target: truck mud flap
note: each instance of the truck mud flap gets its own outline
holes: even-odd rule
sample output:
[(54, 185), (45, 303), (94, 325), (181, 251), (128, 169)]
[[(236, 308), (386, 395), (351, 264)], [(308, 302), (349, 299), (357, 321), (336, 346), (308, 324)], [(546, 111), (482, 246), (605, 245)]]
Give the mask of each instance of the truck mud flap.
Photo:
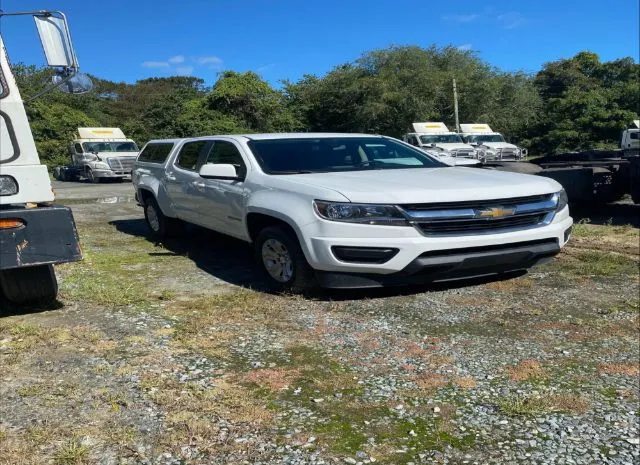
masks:
[(62, 206), (53, 206), (49, 207), (0, 209), (0, 223), (17, 223), (17, 226), (0, 228), (0, 269), (8, 269), (29, 266), (77, 261), (83, 259), (74, 220), (70, 209)]

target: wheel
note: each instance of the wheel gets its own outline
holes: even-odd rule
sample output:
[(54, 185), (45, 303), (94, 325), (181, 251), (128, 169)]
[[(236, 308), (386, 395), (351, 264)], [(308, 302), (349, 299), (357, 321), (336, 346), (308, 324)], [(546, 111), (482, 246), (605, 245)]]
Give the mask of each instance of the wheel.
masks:
[(100, 178), (95, 177), (91, 168), (87, 168), (86, 171), (86, 177), (89, 182), (94, 183), (98, 183), (100, 182)]
[(179, 233), (183, 225), (183, 223), (178, 219), (165, 216), (156, 201), (153, 197), (148, 197), (144, 202), (144, 209), (145, 219), (150, 230), (153, 236), (160, 238), (173, 236)]
[(4, 270), (0, 271), (0, 289), (8, 301), (20, 305), (29, 303), (50, 301), (55, 299), (58, 289), (56, 277), (52, 265), (38, 265)]
[(255, 243), (255, 250), (259, 265), (274, 289), (282, 291), (290, 291), (296, 293), (308, 292), (317, 286), (314, 271), (306, 260), (297, 238), (290, 230), (280, 226), (274, 226), (263, 229), (259, 234)]

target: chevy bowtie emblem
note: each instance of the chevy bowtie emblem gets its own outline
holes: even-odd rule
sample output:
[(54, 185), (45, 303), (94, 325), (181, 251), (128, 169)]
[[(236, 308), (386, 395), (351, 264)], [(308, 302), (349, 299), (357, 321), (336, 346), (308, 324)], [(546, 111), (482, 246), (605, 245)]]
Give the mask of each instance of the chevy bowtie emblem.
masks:
[(501, 218), (515, 215), (516, 208), (514, 207), (511, 208), (507, 207), (492, 207), (488, 208), (481, 209), (476, 211), (476, 217), (481, 218)]

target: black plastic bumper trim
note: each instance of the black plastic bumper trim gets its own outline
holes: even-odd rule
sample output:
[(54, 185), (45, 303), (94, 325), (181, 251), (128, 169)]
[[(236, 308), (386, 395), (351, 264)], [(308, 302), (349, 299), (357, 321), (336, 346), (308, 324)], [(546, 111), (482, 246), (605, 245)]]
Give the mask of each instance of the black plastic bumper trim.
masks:
[(336, 246), (331, 247), (332, 252), (337, 259), (343, 262), (349, 263), (382, 264), (387, 262), (392, 258), (400, 251), (396, 248), (366, 247)]

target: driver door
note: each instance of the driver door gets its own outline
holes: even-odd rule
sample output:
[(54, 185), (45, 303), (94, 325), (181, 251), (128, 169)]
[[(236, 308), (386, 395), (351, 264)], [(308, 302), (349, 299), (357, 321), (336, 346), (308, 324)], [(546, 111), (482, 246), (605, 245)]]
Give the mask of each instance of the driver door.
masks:
[(245, 225), (246, 217), (245, 213), (246, 199), (244, 182), (247, 172), (247, 164), (242, 155), (240, 147), (230, 140), (215, 139), (205, 163), (212, 163), (231, 164), (235, 166), (239, 180), (217, 179), (202, 179), (199, 188), (200, 199), (198, 203), (201, 210), (206, 213), (207, 227), (228, 235), (246, 240), (246, 230)]

